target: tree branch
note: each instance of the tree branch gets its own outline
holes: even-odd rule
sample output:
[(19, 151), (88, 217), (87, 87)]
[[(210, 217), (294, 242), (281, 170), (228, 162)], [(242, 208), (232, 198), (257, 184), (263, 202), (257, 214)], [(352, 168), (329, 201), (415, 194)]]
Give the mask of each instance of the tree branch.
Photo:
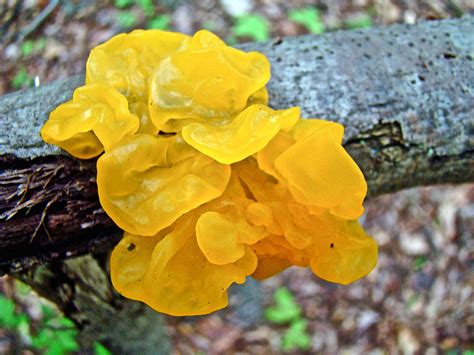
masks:
[[(258, 50), (266, 54), (272, 64), (272, 78), (269, 84), (271, 106), (275, 108), (301, 106), (304, 117), (318, 117), (343, 123), (346, 127), (345, 146), (361, 167), (368, 181), (370, 196), (418, 185), (453, 182), (474, 182), (474, 144), (473, 140), (474, 92), (474, 18), (467, 18), (423, 23), (413, 26), (402, 25), (347, 32), (336, 32), (321, 36), (306, 36), (277, 40), (263, 44), (251, 44), (240, 46), (246, 50)], [(38, 134), (50, 111), (72, 96), (72, 90), (83, 83), (83, 77), (75, 77), (24, 92), (14, 93), (0, 98), (0, 242), (0, 273), (19, 270), (38, 262), (109, 249), (119, 238), (119, 231), (101, 209), (96, 193), (94, 161), (80, 161), (69, 157), (56, 147), (44, 144)]]

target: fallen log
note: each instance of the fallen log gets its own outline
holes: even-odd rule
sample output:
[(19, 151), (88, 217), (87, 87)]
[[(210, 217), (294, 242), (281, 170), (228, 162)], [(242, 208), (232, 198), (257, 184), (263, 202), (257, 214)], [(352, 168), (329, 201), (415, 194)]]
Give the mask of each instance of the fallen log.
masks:
[[(272, 65), (272, 78), (269, 84), (270, 104), (274, 109), (300, 105), (304, 117), (316, 117), (341, 122), (346, 126), (345, 146), (361, 167), (369, 183), (369, 197), (414, 186), (441, 183), (474, 182), (474, 144), (473, 140), (474, 104), (474, 18), (467, 17), (462, 19), (420, 23), (414, 26), (400, 25), (356, 31), (331, 33), (321, 36), (306, 36), (273, 40), (264, 44), (248, 44), (239, 46), (246, 50), (258, 50), (267, 55)], [(0, 273), (19, 271), (39, 262), (65, 258), (96, 251), (109, 250), (120, 237), (120, 231), (100, 208), (95, 181), (95, 161), (80, 161), (41, 141), (39, 130), (53, 108), (71, 97), (73, 90), (83, 83), (83, 76), (66, 79), (26, 91), (10, 94), (0, 98), (0, 235)]]

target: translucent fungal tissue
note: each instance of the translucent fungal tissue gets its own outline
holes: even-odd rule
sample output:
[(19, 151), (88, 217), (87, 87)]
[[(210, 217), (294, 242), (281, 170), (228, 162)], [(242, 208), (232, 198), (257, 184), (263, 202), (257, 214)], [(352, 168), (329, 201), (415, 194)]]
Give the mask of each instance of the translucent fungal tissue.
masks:
[(112, 87), (104, 84), (90, 84), (75, 90), (72, 100), (61, 105), (53, 111), (41, 131), (42, 139), (49, 143), (57, 145), (76, 157), (85, 159), (95, 157), (105, 150), (110, 149), (123, 138), (136, 132), (139, 126), (139, 119), (129, 111), (127, 99)]
[(196, 315), (209, 313), (227, 306), (227, 291), (232, 283), (243, 283), (248, 276), (263, 280), (291, 266), (309, 267), (316, 276), (331, 282), (347, 284), (364, 276), (372, 270), (377, 261), (377, 246), (357, 222), (364, 210), (362, 204), (367, 191), (367, 184), (361, 171), (342, 146), (343, 126), (329, 121), (301, 118), (298, 106), (278, 111), (269, 107), (266, 85), (270, 78), (270, 63), (261, 53), (248, 53), (229, 47), (209, 31), (199, 31), (193, 36), (154, 30), (119, 35), (93, 49), (87, 62), (85, 87), (77, 88), (72, 99), (52, 112), (41, 133), (45, 141), (59, 146), (78, 158), (91, 158), (102, 154), (97, 161), (97, 181), (100, 202), (105, 211), (124, 232), (124, 237), (112, 253), (110, 262), (112, 283), (117, 290), (126, 297), (144, 302), (157, 311), (173, 315)]

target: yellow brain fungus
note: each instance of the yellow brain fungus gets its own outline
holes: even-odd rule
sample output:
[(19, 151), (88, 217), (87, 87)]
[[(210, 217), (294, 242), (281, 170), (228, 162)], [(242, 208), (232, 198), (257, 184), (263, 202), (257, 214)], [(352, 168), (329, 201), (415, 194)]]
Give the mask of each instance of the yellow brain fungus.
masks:
[(215, 126), (201, 123), (191, 123), (183, 128), (182, 133), (184, 140), (189, 144), (203, 153), (224, 164), (231, 164), (241, 160), (261, 150), (281, 129), (288, 130), (294, 126), (299, 118), (299, 108), (275, 111), (263, 105), (255, 105), (250, 106), (244, 110), (229, 123)]
[(194, 315), (210, 313), (227, 305), (227, 290), (232, 283), (243, 283), (247, 276), (265, 279), (293, 265), (310, 268), (317, 276), (332, 282), (347, 284), (364, 276), (374, 267), (377, 259), (377, 246), (356, 221), (363, 212), (362, 203), (368, 189), (361, 171), (342, 146), (343, 125), (316, 119), (301, 120), (299, 107), (275, 111), (268, 107), (268, 93), (265, 86), (270, 77), (270, 65), (261, 53), (246, 53), (229, 47), (208, 31), (200, 31), (192, 36), (153, 30), (120, 35), (93, 49), (87, 63), (86, 85), (76, 90), (72, 100), (60, 106), (53, 112), (40, 133), (46, 141), (58, 145), (77, 157), (90, 158), (105, 152), (97, 161), (97, 181), (100, 201), (105, 211), (126, 233), (113, 252), (110, 260), (112, 284), (124, 296), (147, 303), (157, 311), (175, 315)]
[(42, 128), (41, 133), (43, 140), (49, 143), (57, 145), (76, 157), (86, 159), (99, 155), (104, 149), (109, 150), (123, 138), (136, 132), (139, 126), (139, 119), (129, 112), (127, 99), (111, 87), (104, 84), (93, 84), (76, 89), (72, 100), (61, 105), (52, 112), (49, 119)]
[(130, 112), (138, 117), (140, 122), (140, 125), (137, 133), (141, 133), (148, 134), (154, 136), (158, 134), (159, 132), (158, 128), (155, 126), (151, 120), (147, 104), (142, 102), (134, 102), (129, 105)]
[(197, 242), (202, 252), (211, 263), (218, 265), (226, 264), (237, 260), (245, 254), (246, 249), (246, 245), (252, 245), (265, 238), (268, 234), (264, 228), (257, 228), (253, 227), (242, 218), (235, 220), (235, 216), (226, 215), (215, 212), (206, 212), (201, 215), (197, 222), (196, 227)]
[(160, 312), (178, 316), (207, 314), (227, 306), (227, 290), (232, 283), (244, 283), (246, 277), (254, 271), (257, 265), (257, 256), (248, 248), (242, 257), (234, 262), (222, 265), (212, 264), (204, 257), (197, 244), (192, 221), (183, 221), (183, 225), (177, 225), (176, 229), (167, 234), (163, 233), (153, 238), (145, 238), (125, 233), (124, 237), (114, 250), (111, 257), (111, 276), (114, 287), (126, 297), (144, 302), (156, 310)]
[(169, 120), (179, 120), (192, 118), (201, 119), (217, 118), (217, 123), (227, 120), (244, 109), (253, 93), (258, 97), (266, 94), (262, 90), (270, 78), (270, 66), (267, 59), (262, 54), (254, 52), (246, 53), (227, 46), (219, 38), (207, 31), (199, 31), (185, 46), (161, 62), (153, 74), (150, 84), (150, 107), (151, 117), (156, 126), (165, 131), (176, 131), (166, 125)]
[[(203, 252), (196, 236), (198, 220), (215, 213), (206, 211), (219, 211), (215, 214), (236, 213), (243, 209), (241, 198), (245, 197), (235, 178), (231, 178), (224, 195), (182, 216), (170, 227), (151, 237), (143, 237), (125, 233), (124, 237), (112, 253), (111, 260), (111, 276), (114, 287), (121, 293), (127, 297), (145, 302), (157, 311), (174, 315), (192, 315), (205, 314), (223, 308), (228, 304), (227, 289), (233, 283), (244, 283), (246, 277), (254, 272), (257, 266), (257, 257), (249, 246), (228, 243), (229, 239), (226, 235), (226, 245), (230, 247), (226, 252), (227, 260), (220, 258), (217, 264), (212, 262), (213, 258)], [(215, 251), (212, 247), (204, 250)], [(240, 251), (235, 251), (236, 246)], [(228, 234), (233, 232), (226, 230)]]
[(97, 163), (97, 181), (100, 201), (104, 209), (115, 222), (119, 226), (127, 232), (147, 236), (152, 236), (171, 224), (183, 214), (222, 194), (227, 184), (230, 174), (230, 166), (219, 163), (191, 148), (181, 144), (182, 138), (178, 135), (171, 137), (154, 137), (150, 135), (136, 135), (132, 138), (124, 139), (119, 145), (99, 159)]
[(148, 102), (148, 83), (152, 73), (163, 59), (174, 53), (190, 39), (188, 35), (157, 30), (136, 30), (128, 34), (120, 34), (93, 49), (89, 56), (86, 67), (86, 85), (97, 83), (106, 83), (112, 86), (133, 102), (138, 101)]
[(364, 176), (356, 164), (341, 145), (344, 128), (339, 124), (315, 119), (313, 120), (301, 120), (290, 133), (291, 137), (287, 135), (277, 138), (275, 143), (269, 145), (259, 153), (258, 158), (262, 169), (286, 180), (294, 196), (298, 202), (319, 208), (329, 209), (334, 215), (349, 219), (357, 219), (363, 212), (362, 204), (367, 191), (367, 186)]
[[(315, 274), (328, 281), (346, 284), (358, 279), (368, 273), (375, 265), (377, 258), (377, 247), (372, 238), (368, 237), (356, 221), (344, 219), (333, 215), (323, 208), (316, 216), (307, 206), (296, 201), (291, 194), (285, 181), (279, 181), (275, 182), (273, 178), (260, 170), (254, 160), (251, 158), (235, 165), (233, 170), (248, 189), (257, 203), (251, 204), (247, 207), (247, 218), (251, 224), (265, 227), (270, 235), (251, 246), (259, 258), (259, 263), (255, 276), (260, 279), (268, 277), (290, 265), (310, 266)], [(265, 263), (259, 264), (264, 259)]]

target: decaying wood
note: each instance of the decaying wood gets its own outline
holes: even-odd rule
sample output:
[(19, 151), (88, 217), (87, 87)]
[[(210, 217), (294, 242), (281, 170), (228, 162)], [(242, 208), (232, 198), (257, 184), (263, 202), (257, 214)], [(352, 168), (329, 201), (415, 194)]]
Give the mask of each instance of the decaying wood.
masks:
[[(307, 36), (277, 40), (264, 44), (252, 44), (241, 46), (247, 50), (260, 50), (268, 56), (272, 65), (272, 78), (269, 84), (272, 107), (279, 108), (301, 105), (304, 117), (318, 117), (341, 122), (346, 126), (345, 146), (360, 165), (368, 181), (371, 196), (412, 186), (437, 183), (474, 181), (474, 145), (473, 141), (474, 101), (474, 18), (467, 17), (463, 19), (423, 23), (413, 26), (400, 25), (357, 31), (332, 33), (322, 36)], [(109, 249), (119, 239), (118, 230), (100, 208), (96, 193), (94, 161), (80, 161), (67, 156), (57, 148), (43, 143), (38, 133), (49, 112), (60, 103), (70, 98), (73, 90), (84, 80), (81, 76), (23, 92), (11, 94), (0, 98), (0, 265), (0, 272), (17, 271), (38, 262)]]
[(105, 213), (98, 202), (94, 162), (85, 162), (62, 155), (39, 158), (30, 161), (9, 155), (0, 157), (0, 168), (1, 172), (0, 191), (0, 270), (15, 271), (30, 266), (37, 261), (70, 257), (88, 252), (105, 250), (120, 239), (120, 231)]

